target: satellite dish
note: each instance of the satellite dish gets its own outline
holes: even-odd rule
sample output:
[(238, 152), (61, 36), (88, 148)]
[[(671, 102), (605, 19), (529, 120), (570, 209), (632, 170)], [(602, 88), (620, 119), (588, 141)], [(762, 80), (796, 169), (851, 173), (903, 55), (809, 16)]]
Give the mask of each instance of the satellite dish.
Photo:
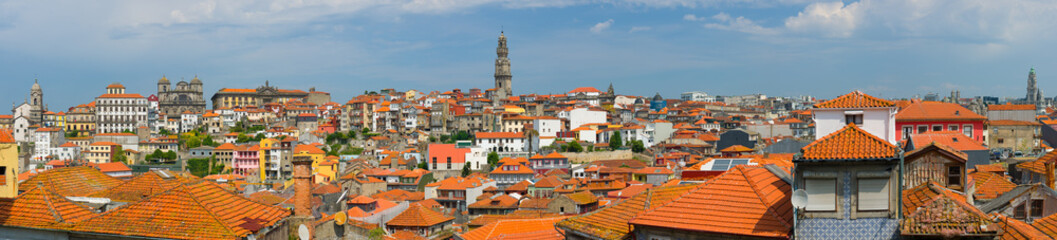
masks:
[(803, 189), (798, 189), (793, 192), (793, 194), (791, 198), (791, 202), (796, 209), (804, 208), (807, 206), (808, 202), (807, 203), (808, 196), (807, 192)]
[(304, 240), (308, 240), (310, 239), (311, 235), (307, 226), (303, 224), (301, 224), (298, 229), (298, 233), (299, 239)]
[(335, 223), (338, 225), (344, 225), (347, 219), (347, 214), (346, 216), (345, 212), (339, 212), (334, 215), (334, 217)]

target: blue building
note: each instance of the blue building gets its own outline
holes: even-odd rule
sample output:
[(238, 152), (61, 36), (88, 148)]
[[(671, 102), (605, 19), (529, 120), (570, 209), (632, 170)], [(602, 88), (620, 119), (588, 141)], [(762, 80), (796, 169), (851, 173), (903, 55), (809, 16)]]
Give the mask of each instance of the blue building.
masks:
[(665, 108), (667, 107), (667, 102), (658, 92), (652, 99), (650, 102), (650, 109), (655, 112)]

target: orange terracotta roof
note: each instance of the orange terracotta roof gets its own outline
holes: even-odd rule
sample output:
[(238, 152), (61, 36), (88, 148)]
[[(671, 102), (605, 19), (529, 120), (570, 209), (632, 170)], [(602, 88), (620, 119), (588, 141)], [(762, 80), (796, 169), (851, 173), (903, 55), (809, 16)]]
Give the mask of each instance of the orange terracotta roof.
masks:
[(1024, 121), (1010, 120), (991, 120), (986, 122), (988, 124), (986, 125), (995, 126), (1034, 126), (1043, 125), (1037, 122)]
[(568, 158), (562, 155), (557, 152), (553, 152), (549, 154), (544, 157), (550, 159), (561, 158)]
[(852, 92), (830, 100), (820, 103), (814, 105), (815, 108), (867, 108), (890, 107), (896, 106), (893, 102), (868, 95), (859, 91), (854, 91)]
[(1046, 174), (1045, 163), (1053, 163), (1057, 162), (1057, 151), (1052, 151), (1035, 160), (1027, 162), (1024, 162), (1017, 164), (1017, 168), (1032, 172), (1039, 174)]
[(455, 218), (445, 216), (440, 213), (419, 205), (413, 205), (392, 219), (387, 224), (388, 226), (405, 227), (429, 227), (448, 222)]
[(988, 148), (981, 143), (967, 136), (960, 132), (954, 131), (938, 131), (936, 132), (930, 132), (918, 134), (911, 134), (911, 139), (916, 146), (925, 146), (933, 142), (939, 143), (961, 151), (965, 151), (988, 150)]
[(280, 196), (270, 191), (260, 191), (250, 194), (248, 197), (249, 199), (262, 204), (272, 206), (276, 206), (282, 203), (287, 200), (287, 199)]
[(231, 239), (242, 238), (261, 229), (271, 226), (291, 215), (290, 211), (279, 207), (264, 205), (228, 191), (215, 183), (204, 181), (196, 184), (181, 185), (143, 201), (123, 206), (78, 224), (76, 231), (94, 232), (130, 236), (182, 239)]
[(0, 198), (0, 226), (64, 230), (72, 228), (74, 224), (98, 215), (87, 208), (69, 201), (63, 196), (42, 186), (43, 187), (34, 187), (28, 189), (17, 197), (10, 199)]
[(673, 171), (667, 168), (661, 167), (649, 167), (637, 170), (636, 170), (632, 173), (637, 174), (665, 174), (669, 175), (674, 173)]
[(1015, 188), (1017, 186), (1004, 176), (988, 172), (974, 172), (969, 175), (974, 182), (976, 188), (976, 192), (973, 195), (975, 199), (986, 200), (993, 199)]
[(853, 124), (849, 124), (842, 129), (815, 141), (806, 146), (802, 150), (804, 159), (815, 160), (865, 159), (881, 159), (894, 158), (899, 150), (899, 148), (859, 128)]
[(475, 209), (501, 209), (518, 208), (518, 199), (512, 197), (508, 195), (500, 195), (500, 196), (484, 199), (482, 199), (474, 203), (467, 206), (468, 208)]
[(588, 191), (582, 191), (574, 193), (566, 194), (563, 195), (574, 201), (578, 205), (583, 205), (597, 202), (598, 198), (595, 195)]
[(1037, 229), (1042, 233), (1050, 237), (1057, 237), (1057, 214), (1052, 214), (1043, 218), (1034, 220), (1031, 226)]
[(128, 166), (121, 162), (111, 162), (109, 163), (103, 163), (95, 164), (94, 167), (105, 173), (113, 172), (132, 171), (132, 169), (128, 167)]
[(528, 187), (533, 185), (533, 183), (527, 180), (524, 180), (507, 187), (507, 188), (503, 189), (507, 192), (516, 192), (527, 191)]
[(1007, 171), (1007, 167), (1000, 163), (995, 163), (997, 164), (979, 165), (975, 165), (975, 167), (976, 171), (981, 172), (1002, 173), (1008, 172)]
[(534, 174), (534, 171), (530, 167), (517, 163), (504, 163), (502, 166), (498, 167), (488, 174)]
[(219, 90), (219, 92), (232, 93), (254, 93), (257, 91), (254, 89), (232, 89), (227, 88)]
[(1016, 104), (1006, 103), (1008, 104), (997, 105), (999, 104), (992, 105), (988, 105), (988, 111), (999, 111), (1022, 110), (1036, 110), (1036, 106), (1032, 104)]
[(694, 231), (746, 236), (785, 238), (790, 236), (793, 222), (792, 205), (790, 201), (791, 191), (790, 185), (760, 165), (751, 167), (740, 165), (663, 206), (631, 219), (630, 224)]
[(505, 138), (521, 138), (525, 135), (521, 132), (479, 132), (475, 134), (475, 138), (480, 139), (484, 139)]
[(569, 93), (584, 93), (591, 92), (600, 93), (602, 92), (597, 89), (592, 87), (578, 87), (580, 88), (576, 88), (568, 92)]
[(897, 122), (906, 121), (931, 121), (954, 120), (983, 121), (987, 118), (978, 114), (958, 104), (950, 103), (927, 101), (923, 102), (917, 101), (912, 101), (909, 105), (900, 109), (895, 116)]
[(108, 189), (89, 195), (89, 197), (109, 198), (114, 201), (127, 202), (137, 202), (159, 193), (166, 191), (181, 184), (198, 180), (197, 177), (190, 176), (190, 177), (175, 173), (166, 171), (172, 178), (167, 179), (153, 171), (148, 171), (118, 185)]
[[(1043, 219), (1034, 220), (1034, 223), (1038, 223), (1039, 226), (1030, 225), (1022, 221), (1018, 220), (996, 213), (991, 215), (994, 216), (996, 226), (1002, 230), (997, 239), (1004, 240), (1026, 240), (1051, 239), (1051, 237), (1046, 235), (1044, 232), (1040, 231), (1045, 223), (1042, 223)], [(1051, 232), (1057, 228), (1052, 228)]]
[(741, 145), (733, 145), (731, 146), (720, 150), (720, 152), (728, 153), (733, 152), (750, 152), (754, 150)]
[(953, 157), (952, 159), (963, 163), (968, 161), (968, 154), (965, 153), (947, 146), (940, 143), (933, 142), (929, 144), (906, 153), (905, 153), (904, 157), (907, 159), (911, 159), (917, 155), (935, 151), (946, 154)]
[(424, 200), (424, 192), (411, 192), (404, 190), (399, 189), (395, 189), (384, 192), (381, 192), (371, 196), (372, 198), (379, 199), (386, 199), (392, 201), (419, 201)]
[(60, 195), (69, 197), (73, 196), (75, 197), (88, 196), (94, 193), (108, 189), (121, 184), (122, 180), (112, 177), (94, 168), (85, 166), (83, 167), (67, 167), (46, 171), (30, 178), (18, 184), (20, 189), (31, 189), (39, 184)]
[(311, 154), (327, 154), (324, 151), (314, 146), (305, 144), (301, 144), (296, 146), (294, 152), (296, 154), (304, 153)]
[(563, 184), (560, 178), (556, 176), (548, 176), (537, 181), (534, 185), (535, 188), (554, 188), (559, 186)]
[(0, 143), (14, 143), (16, 142), (13, 136), (12, 131), (11, 129), (0, 129)]
[(992, 227), (987, 227), (992, 221), (986, 214), (967, 202), (965, 196), (943, 187), (934, 181), (903, 191), (903, 210), (904, 218), (901, 230), (901, 234), (926, 235), (940, 235), (947, 231), (963, 231), (967, 234), (988, 234), (997, 231)]
[(567, 217), (552, 217), (550, 218), (526, 219), (521, 219), (501, 220), (493, 222), (465, 233), (459, 236), (460, 239), (469, 240), (489, 240), (508, 239), (512, 240), (516, 239), (525, 240), (560, 240), (565, 238), (559, 230), (555, 229), (554, 224), (566, 218)]

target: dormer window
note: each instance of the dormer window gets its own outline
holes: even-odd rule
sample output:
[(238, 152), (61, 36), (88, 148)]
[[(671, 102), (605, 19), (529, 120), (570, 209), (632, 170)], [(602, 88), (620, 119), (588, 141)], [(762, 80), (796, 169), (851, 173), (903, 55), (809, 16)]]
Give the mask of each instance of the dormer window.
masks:
[(863, 123), (863, 115), (860, 111), (859, 113), (848, 114), (847, 112), (845, 115), (845, 121), (846, 125), (849, 124), (853, 124), (860, 125), (860, 127)]

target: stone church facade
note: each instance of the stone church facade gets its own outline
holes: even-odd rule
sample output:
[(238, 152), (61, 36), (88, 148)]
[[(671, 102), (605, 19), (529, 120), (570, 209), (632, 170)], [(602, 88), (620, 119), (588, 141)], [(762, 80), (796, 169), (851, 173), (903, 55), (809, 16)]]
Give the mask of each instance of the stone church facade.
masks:
[(181, 113), (188, 111), (195, 113), (204, 113), (206, 106), (203, 95), (202, 81), (195, 76), (190, 83), (183, 81), (177, 82), (174, 87), (164, 75), (158, 82), (158, 96), (159, 111), (163, 113), (170, 118), (179, 118)]

